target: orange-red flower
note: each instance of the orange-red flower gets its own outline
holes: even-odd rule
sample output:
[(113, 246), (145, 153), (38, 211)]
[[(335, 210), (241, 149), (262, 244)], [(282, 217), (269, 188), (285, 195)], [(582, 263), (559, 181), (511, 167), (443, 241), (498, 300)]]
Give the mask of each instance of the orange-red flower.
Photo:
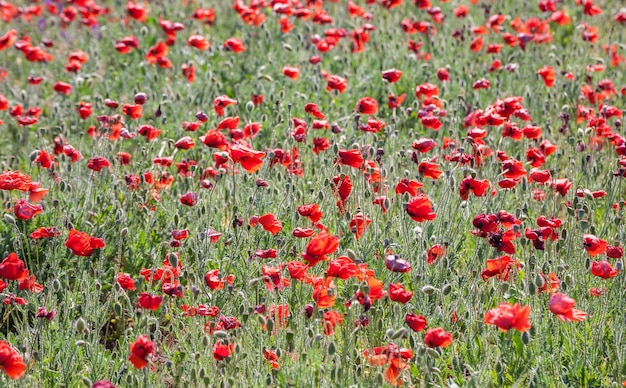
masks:
[(605, 253), (607, 245), (608, 245), (607, 241), (599, 238), (594, 235), (590, 234), (585, 234), (583, 237), (583, 244), (585, 249), (590, 256), (594, 257), (600, 254)]
[(402, 71), (394, 68), (386, 70), (385, 69), (382, 73), (382, 78), (391, 83), (394, 83), (398, 81), (401, 77), (403, 73)]
[(24, 220), (29, 220), (35, 216), (35, 215), (40, 214), (43, 210), (43, 206), (39, 204), (37, 205), (32, 204), (25, 200), (26, 199), (20, 198), (14, 206), (14, 214), (17, 219)]
[(223, 45), (225, 49), (231, 51), (235, 53), (243, 52), (247, 50), (244, 44), (240, 39), (236, 38), (230, 38), (225, 41)]
[(404, 321), (413, 331), (418, 332), (419, 332), (425, 329), (427, 325), (427, 321), (425, 317), (422, 315), (417, 315), (413, 313), (407, 313), (405, 317), (405, 321)]
[(306, 250), (302, 254), (303, 259), (307, 262), (310, 267), (315, 266), (318, 262), (328, 260), (327, 255), (334, 253), (337, 249), (339, 245), (339, 238), (335, 236), (331, 235), (327, 232), (323, 231), (311, 239), (307, 245)]
[(282, 230), (283, 226), (282, 222), (277, 219), (275, 215), (271, 213), (266, 213), (268, 214), (263, 215), (258, 218), (258, 222), (262, 225), (263, 229), (269, 232), (273, 235), (277, 233)]
[(141, 369), (148, 365), (148, 358), (154, 351), (154, 343), (150, 341), (147, 335), (141, 335), (137, 337), (136, 341), (130, 344), (130, 353), (129, 360), (137, 369)]
[(591, 274), (604, 279), (608, 279), (616, 276), (619, 274), (619, 270), (612, 267), (610, 263), (606, 259), (599, 262), (594, 260), (591, 266)]
[(453, 336), (442, 328), (434, 328), (428, 329), (426, 333), (424, 338), (424, 342), (427, 346), (431, 348), (438, 347), (443, 348), (447, 347), (451, 345), (453, 341)]
[(21, 259), (19, 259), (16, 253), (12, 251), (0, 264), (0, 277), (9, 280), (16, 280), (20, 281), (28, 277), (29, 271), (26, 269), (25, 264)]
[(146, 292), (142, 292), (138, 299), (138, 303), (141, 308), (150, 310), (155, 311), (159, 308), (163, 301), (163, 297), (159, 295), (152, 295)]
[(543, 67), (537, 71), (537, 74), (541, 76), (543, 78), (544, 82), (547, 87), (553, 87), (554, 85), (556, 72), (555, 69), (549, 66), (545, 66)]
[(18, 171), (4, 171), (0, 176), (0, 190), (10, 190), (29, 191), (32, 181), (30, 176), (22, 173)]
[(204, 36), (198, 35), (191, 35), (188, 39), (187, 44), (191, 47), (193, 47), (200, 50), (206, 50), (210, 47), (210, 43)]
[(360, 113), (370, 115), (375, 115), (378, 111), (378, 104), (376, 100), (370, 97), (364, 97), (359, 100), (356, 105), (355, 109)]
[(525, 332), (532, 327), (529, 320), (530, 312), (530, 306), (528, 305), (523, 307), (518, 303), (512, 305), (506, 302), (503, 302), (497, 307), (488, 311), (484, 317), (484, 323), (496, 325), (501, 331), (507, 331), (510, 329), (515, 329), (521, 332)]
[(347, 165), (354, 168), (359, 168), (363, 165), (364, 159), (361, 153), (358, 149), (344, 150), (340, 149), (338, 150), (339, 162), (340, 164)]
[(432, 204), (428, 198), (424, 194), (419, 194), (411, 199), (406, 206), (406, 211), (413, 220), (417, 222), (423, 222), (427, 220), (433, 220), (436, 218), (437, 214), (433, 211)]
[(295, 81), (298, 80), (300, 73), (300, 69), (296, 67), (290, 66), (284, 66), (282, 70), (283, 74), (289, 78), (290, 78)]
[(586, 313), (580, 310), (572, 308), (577, 304), (574, 299), (564, 294), (560, 293), (555, 293), (550, 296), (549, 307), (550, 311), (556, 315), (560, 320), (565, 322), (572, 321), (582, 321), (586, 319)]
[(75, 255), (85, 257), (90, 256), (94, 253), (96, 249), (105, 248), (105, 242), (101, 238), (91, 237), (87, 233), (78, 231), (74, 229), (71, 229), (67, 240), (66, 241), (65, 246), (71, 250)]
[(7, 341), (0, 340), (0, 368), (6, 373), (9, 378), (13, 379), (17, 379), (21, 378), (24, 374), (26, 370), (26, 365), (23, 360), (23, 357), (19, 354), (17, 350), (12, 347)]
[(409, 366), (406, 361), (413, 357), (413, 353), (410, 349), (400, 348), (393, 343), (388, 344), (390, 345), (377, 347), (370, 350), (369, 349), (364, 351), (364, 355), (370, 365), (377, 366), (382, 366), (389, 365), (385, 372), (385, 379), (394, 386), (401, 386), (402, 382), (400, 379), (400, 372)]

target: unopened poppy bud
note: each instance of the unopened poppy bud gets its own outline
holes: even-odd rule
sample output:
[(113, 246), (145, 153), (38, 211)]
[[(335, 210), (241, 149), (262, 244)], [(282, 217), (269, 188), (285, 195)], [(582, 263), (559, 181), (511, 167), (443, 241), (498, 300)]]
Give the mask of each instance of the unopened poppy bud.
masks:
[(393, 339), (404, 338), (408, 335), (409, 331), (405, 328), (400, 328), (399, 330), (395, 331), (395, 333), (389, 338)]
[(387, 330), (386, 329), (385, 335), (386, 337), (391, 339), (391, 337), (392, 339), (395, 333), (395, 330), (391, 328)]
[(621, 271), (623, 267), (623, 263), (622, 260), (617, 260), (614, 266), (614, 267), (616, 270)]
[(530, 342), (531, 337), (529, 331), (524, 331), (521, 336), (522, 342), (525, 346), (526, 345)]
[(434, 292), (438, 290), (434, 287), (430, 285), (427, 285), (422, 287), (421, 291), (428, 295), (430, 295), (434, 293)]
[(266, 321), (267, 332), (272, 333), (274, 329), (274, 320), (270, 318)]
[(82, 380), (83, 384), (87, 387), (92, 387), (93, 383), (92, 382), (88, 377), (84, 376), (83, 375)]
[(441, 289), (441, 291), (444, 296), (449, 294), (451, 292), (452, 288), (453, 287), (449, 284), (445, 284)]
[(356, 260), (357, 257), (355, 252), (351, 249), (347, 249), (346, 253), (348, 257), (352, 260)]
[(121, 316), (123, 312), (123, 309), (120, 303), (118, 302), (117, 301), (114, 305), (114, 311), (117, 316)]
[(305, 314), (306, 318), (311, 318), (313, 314), (314, 310), (314, 306), (310, 304), (307, 304), (304, 309)]
[(537, 289), (536, 283), (532, 282), (529, 282), (528, 285), (528, 290), (531, 295), (536, 293)]
[(208, 116), (205, 112), (201, 111), (198, 111), (195, 116), (199, 121), (204, 122), (208, 121)]
[(146, 94), (142, 92), (139, 93), (138, 93), (134, 96), (134, 100), (135, 104), (142, 105), (146, 102), (147, 98)]
[(83, 347), (84, 346), (89, 345), (89, 342), (82, 340), (78, 340), (76, 341), (75, 342), (75, 346), (79, 347)]
[(75, 325), (75, 329), (80, 333), (84, 332), (86, 324), (86, 323), (82, 317), (80, 317), (76, 320)]
[(334, 342), (335, 341), (331, 341), (328, 347), (328, 354), (330, 355), (334, 355), (336, 352), (336, 346)]
[(15, 218), (9, 214), (4, 214), (3, 219), (4, 217), (4, 221), (10, 224), (16, 224)]
[(257, 319), (260, 325), (265, 326), (266, 324), (266, 319), (265, 317), (261, 315), (257, 315)]
[(430, 356), (434, 358), (439, 358), (441, 354), (439, 352), (437, 349), (438, 348), (427, 348), (426, 351), (426, 353)]
[(172, 253), (170, 253), (168, 257), (168, 259), (170, 266), (175, 268), (176, 267), (178, 266), (178, 258), (176, 254)]
[(509, 284), (505, 282), (501, 282), (503, 283), (500, 283), (499, 287), (502, 292), (507, 292), (509, 289)]
[(223, 339), (228, 338), (228, 333), (226, 331), (220, 330), (218, 330), (213, 333), (214, 337)]

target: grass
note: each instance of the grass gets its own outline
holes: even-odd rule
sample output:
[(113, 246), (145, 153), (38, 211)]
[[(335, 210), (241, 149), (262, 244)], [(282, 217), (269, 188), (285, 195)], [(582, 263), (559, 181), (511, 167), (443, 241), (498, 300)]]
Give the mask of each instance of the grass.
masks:
[[(6, 209), (0, 231), (3, 258), (15, 251), (44, 289), (38, 293), (18, 289), (18, 282), (5, 277), (4, 297), (23, 297), (27, 305), (8, 300), (1, 306), (0, 334), (22, 358), (27, 369), (18, 381), (0, 374), (3, 386), (89, 386), (104, 379), (117, 386), (375, 386), (401, 382), (409, 386), (619, 386), (625, 379), (624, 274), (606, 279), (591, 274), (592, 261), (607, 260), (606, 250), (593, 258), (582, 243), (588, 233), (619, 247), (626, 238), (623, 217), (624, 191), (619, 173), (622, 117), (608, 117), (603, 128), (601, 105), (624, 111), (624, 23), (618, 22), (619, 4), (595, 0), (603, 13), (591, 16), (571, 0), (556, 4), (572, 18), (565, 26), (547, 21), (553, 12), (541, 12), (536, 3), (480, 1), (469, 5), (468, 17), (456, 18), (452, 11), (463, 2), (433, 2), (430, 13), (408, 1), (393, 9), (356, 0), (373, 18), (348, 17), (346, 2), (324, 2), (323, 7), (334, 21), (325, 25), (289, 16), (294, 30), (282, 34), (277, 13), (266, 7), (259, 10), (267, 19), (258, 26), (246, 24), (229, 2), (150, 2), (145, 22), (129, 18), (126, 2), (101, 1), (110, 10), (92, 28), (80, 24), (80, 17), (66, 25), (40, 2), (41, 15), (7, 17), (0, 34), (15, 29), (18, 39), (29, 36), (33, 46), (53, 42), (51, 62), (31, 62), (12, 45), (1, 51), (0, 65), (7, 73), (0, 85), (9, 107), (42, 108), (36, 125), (21, 126), (8, 110), (0, 111), (5, 146), (0, 148), (1, 171), (20, 171), (50, 190), (41, 202), (44, 211), (28, 220), (15, 219), (14, 206), (27, 192), (0, 190)], [(327, 230), (339, 240), (329, 259), (345, 256), (373, 271), (333, 281), (329, 293), (337, 299), (332, 306), (319, 306), (312, 296), (316, 276), (323, 284), (329, 262), (324, 261), (306, 270), (313, 280), (304, 282), (290, 277), (286, 263), (302, 260), (310, 239), (295, 238), (291, 232), (297, 227)], [(519, 219), (512, 257), (520, 263), (507, 277), (482, 279), (487, 260), (506, 255), (472, 232), (476, 215), (506, 211)], [(257, 121), (263, 129), (248, 142), (251, 149), (265, 152), (259, 171), (249, 172), (228, 153), (238, 134), (222, 128), (229, 145), (221, 150), (205, 146), (199, 138), (227, 117), (239, 116), (238, 129)], [(468, 113), (518, 95), (531, 120), (511, 116), (508, 122), (542, 127), (541, 137), (517, 141), (501, 135), (504, 124), (464, 124)], [(581, 322), (562, 322), (549, 310), (550, 292), (537, 292), (551, 271), (560, 279), (560, 289), (588, 316)], [(485, 323), (485, 313), (504, 302), (529, 306), (531, 329), (502, 331)], [(395, 193), (396, 184), (404, 178), (424, 183), (420, 192), (432, 202), (436, 219), (414, 222), (405, 209), (412, 195)], [(517, 19), (528, 25), (542, 19), (552, 39), (549, 43), (527, 42), (525, 48), (507, 46), (502, 34), (512, 32)], [(168, 54), (172, 69), (146, 62), (149, 48), (167, 39), (159, 19), (183, 23)], [(557, 147), (540, 168), (552, 174), (545, 185), (530, 181), (527, 151), (546, 139)], [(428, 329), (442, 328), (454, 338), (446, 348), (426, 346), (425, 331), (413, 332), (405, 322), (407, 312), (425, 316)], [(408, 303), (398, 303), (385, 296), (364, 307), (354, 294), (373, 295), (373, 278), (381, 280), (385, 291), (396, 282), (414, 294)], [(421, 119), (427, 104), (415, 95), (417, 85), (436, 84), (440, 130), (429, 129)], [(65, 247), (71, 228), (104, 240), (106, 246), (85, 257)], [(132, 135), (145, 123), (163, 131), (153, 142), (142, 136), (111, 141), (105, 124), (116, 117)], [(562, 223), (540, 251), (525, 234), (526, 228), (536, 229), (538, 216), (557, 217)], [(63, 140), (85, 156), (77, 163), (61, 152), (50, 169), (33, 162), (41, 149), (53, 154), (55, 137)], [(497, 184), (505, 175), (497, 150), (522, 162), (526, 171), (513, 189), (503, 189)], [(375, 134), (358, 129), (370, 116), (356, 112), (357, 102), (365, 96), (378, 100), (379, 110), (373, 117), (386, 122)], [(146, 357), (150, 365), (139, 370), (129, 361), (130, 345), (145, 334), (155, 347)], [(500, 30), (483, 35), (484, 49), (472, 52), (473, 27), (483, 26), (496, 14), (506, 15)], [(330, 28), (345, 29), (347, 36), (328, 52), (319, 53), (314, 42)], [(303, 110), (306, 103), (314, 103), (342, 132), (312, 128), (314, 118)], [(488, 180), (488, 190), (464, 200), (458, 195), (462, 179)], [(348, 176), (353, 190), (340, 212), (333, 178)], [(483, 163), (478, 162), (468, 130), (476, 125), (485, 129)], [(359, 150), (368, 164), (354, 168), (338, 162), (338, 150)], [(140, 92), (146, 95), (142, 117), (134, 120), (121, 111)], [(351, 52), (351, 33), (369, 24), (369, 38), (362, 52)], [(401, 27), (404, 20), (430, 22), (437, 32), (406, 34)], [(275, 235), (254, 224), (256, 218), (270, 212), (283, 224)], [(323, 215), (318, 226), (298, 213), (298, 205), (317, 203)], [(65, 70), (70, 52), (82, 49), (89, 58), (76, 73)], [(427, 159), (437, 163), (442, 174), (437, 180), (420, 175), (417, 163)], [(115, 42), (130, 34), (139, 38), (139, 47), (124, 55), (115, 50)], [(384, 264), (390, 253), (411, 263), (409, 272), (392, 272)], [(374, 349), (392, 343), (412, 351), (411, 357), (401, 358), (396, 351), (375, 358)], [(412, 143), (419, 138), (432, 138), (438, 146), (413, 158)], [(347, 78), (346, 92), (327, 91), (326, 73)], [(209, 25), (190, 17), (199, 6), (215, 9), (215, 23)], [(221, 118), (213, 108), (214, 98), (224, 95), (237, 100)], [(185, 314), (182, 306), (217, 306), (216, 317)], [(231, 36), (242, 39), (247, 49), (240, 54), (223, 50), (222, 43)], [(232, 274), (235, 280), (212, 290), (204, 276), (216, 268), (222, 281)], [(139, 307), (141, 292), (164, 298), (155, 311)], [(52, 226), (60, 230), (60, 236), (36, 240), (29, 237), (36, 228)], [(350, 221), (359, 213), (372, 221), (357, 240)], [(204, 52), (187, 45), (187, 37), (196, 34), (206, 37), (212, 45)], [(209, 118), (195, 133), (182, 130), (183, 122), (194, 122), (200, 110)], [(554, 86), (550, 88), (536, 72), (546, 65), (556, 69)], [(96, 173), (86, 165), (96, 155), (108, 159), (111, 165)], [(384, 82), (380, 73), (395, 67), (404, 73), (397, 83)], [(428, 265), (428, 250), (437, 243), (446, 247), (445, 255)], [(156, 192), (145, 174), (158, 181), (166, 172), (174, 181)], [(332, 311), (343, 317), (330, 336), (324, 316)], [(75, 110), (79, 101), (93, 104), (93, 113), (83, 120)], [(133, 279), (136, 290), (124, 290), (116, 279), (123, 272)], [(185, 135), (195, 139), (196, 146), (185, 151), (173, 145)], [(195, 65), (196, 81), (188, 82), (180, 71), (183, 64)], [(407, 95), (398, 109), (387, 107), (388, 94)], [(568, 179), (572, 187), (561, 195), (552, 188), (557, 179)], [(307, 125), (305, 141), (297, 142), (295, 117)], [(281, 69), (288, 65), (301, 69), (298, 81), (285, 77)], [(581, 39), (586, 25), (598, 28), (595, 43)], [(313, 138), (328, 138), (328, 150), (313, 153)], [(216, 360), (215, 346), (233, 344), (226, 359)], [(172, 230), (189, 229), (189, 238), (172, 244)], [(52, 90), (58, 80), (73, 86), (68, 96)], [(197, 193), (197, 203), (188, 207), (179, 200), (187, 192)], [(189, 175), (177, 173), (176, 163), (193, 161)], [(52, 320), (36, 317), (40, 306), (57, 313)], [(275, 249), (277, 258), (259, 259), (256, 250)], [(451, 160), (457, 151), (475, 158), (464, 164)], [(272, 367), (263, 350), (274, 350), (279, 368)], [(117, 162), (118, 151), (132, 154), (128, 166)], [(615, 94), (602, 94), (603, 79), (615, 85)], [(488, 90), (471, 86), (482, 77), (491, 81)], [(287, 305), (289, 317), (281, 318), (272, 306)], [(398, 379), (384, 376), (394, 358)], [(583, 107), (594, 108), (595, 115), (577, 120)], [(407, 49), (410, 40), (423, 43), (417, 54)], [(155, 165), (156, 158), (172, 157), (172, 166)], [(504, 44), (499, 53), (487, 54), (488, 44)], [(140, 178), (136, 191), (126, 183), (131, 174)], [(434, 7), (440, 7), (444, 23), (433, 22)], [(439, 68), (448, 69), (450, 81), (438, 80)], [(372, 201), (380, 196), (389, 209), (386, 213)], [(153, 273), (163, 267), (163, 278), (146, 281)], [(121, 102), (117, 110), (105, 106), (105, 99)], [(622, 259), (609, 258), (610, 264), (621, 271)], [(39, 85), (28, 84), (28, 76), (44, 78)], [(263, 104), (253, 104), (252, 94), (263, 94)], [(592, 287), (606, 289), (600, 297), (589, 294)], [(280, 268), (272, 279), (264, 266)], [(535, 200), (532, 189), (543, 192), (544, 200)], [(321, 55), (320, 64), (309, 63), (311, 55)], [(208, 229), (223, 234), (214, 243)], [(234, 317), (241, 327), (224, 328)], [(503, 68), (488, 71), (497, 58)], [(89, 136), (88, 127), (93, 125), (100, 136)], [(614, 56), (602, 46), (616, 44)], [(590, 192), (602, 190), (606, 195), (594, 198)], [(228, 159), (221, 167), (215, 163), (219, 156)], [(590, 65), (604, 65), (601, 71), (593, 72)], [(300, 166), (302, 175), (289, 173)]]

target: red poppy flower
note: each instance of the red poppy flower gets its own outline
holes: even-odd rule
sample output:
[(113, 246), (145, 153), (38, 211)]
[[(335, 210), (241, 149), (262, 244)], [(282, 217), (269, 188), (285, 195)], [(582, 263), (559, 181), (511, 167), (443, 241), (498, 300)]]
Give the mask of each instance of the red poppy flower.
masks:
[(607, 246), (605, 251), (608, 258), (619, 259), (623, 258), (624, 252), (623, 247), (619, 246)]
[(416, 332), (420, 332), (425, 329), (427, 325), (427, 321), (425, 317), (422, 315), (417, 315), (413, 313), (407, 313), (404, 321), (412, 330)]
[(541, 76), (543, 78), (544, 82), (547, 87), (553, 87), (554, 85), (556, 72), (555, 69), (549, 66), (545, 66), (543, 67), (537, 71), (537, 74)]
[(608, 245), (607, 241), (590, 234), (585, 234), (583, 237), (583, 244), (588, 254), (592, 257), (594, 257), (600, 254), (605, 253), (607, 245)]
[(605, 260), (599, 262), (594, 260), (591, 266), (591, 274), (598, 277), (605, 279), (613, 278), (619, 274), (619, 270), (613, 268), (609, 262)]
[(221, 340), (220, 340), (215, 343), (215, 344), (213, 348), (213, 356), (215, 360), (220, 361), (225, 359), (231, 355), (234, 351), (234, 344), (232, 343), (226, 344), (222, 344)]
[(84, 257), (91, 256), (95, 251), (95, 249), (100, 249), (105, 247), (105, 243), (102, 239), (90, 236), (86, 233), (71, 229), (67, 240), (66, 241), (65, 246), (71, 250), (75, 255)]
[(29, 191), (32, 181), (30, 176), (22, 173), (18, 171), (4, 171), (0, 176), (0, 190), (10, 190)]
[(361, 213), (357, 213), (350, 221), (350, 228), (354, 234), (356, 239), (360, 238), (364, 232), (365, 228), (367, 228), (372, 221), (370, 218), (366, 217)]
[(323, 231), (311, 239), (302, 255), (303, 259), (307, 262), (310, 267), (314, 266), (320, 261), (328, 260), (327, 255), (334, 253), (337, 249), (339, 245), (339, 238), (335, 236), (331, 235), (327, 232)]
[(0, 264), (0, 277), (9, 280), (16, 280), (20, 281), (28, 277), (29, 271), (25, 267), (25, 263), (21, 260), (20, 260), (15, 252), (11, 252)]
[(251, 173), (258, 171), (261, 167), (263, 163), (263, 159), (266, 155), (265, 152), (257, 151), (243, 145), (234, 145), (229, 149), (229, 153), (232, 159), (236, 163), (240, 163), (245, 170)]
[(388, 108), (390, 109), (394, 109), (400, 107), (404, 101), (406, 97), (406, 96), (405, 92), (397, 96), (392, 93), (391, 92), (388, 96)]
[(214, 98), (213, 105), (215, 111), (218, 116), (222, 116), (225, 114), (224, 109), (226, 107), (230, 105), (237, 104), (238, 102), (237, 100), (229, 98), (228, 96), (224, 95)]
[(312, 103), (306, 103), (304, 107), (305, 112), (310, 114), (314, 116), (319, 119), (325, 119), (326, 117), (319, 109), (319, 105)]
[(357, 103), (355, 108), (357, 112), (364, 114), (371, 115), (375, 115), (378, 111), (378, 104), (376, 100), (370, 97), (365, 97), (360, 99)]
[(186, 193), (180, 197), (180, 202), (184, 205), (189, 206), (193, 206), (197, 203), (198, 199), (198, 193), (192, 192), (188, 192)]
[(550, 311), (557, 316), (560, 320), (564, 322), (575, 321), (582, 321), (586, 319), (587, 314), (580, 310), (572, 308), (575, 306), (575, 300), (564, 294), (560, 293), (555, 293), (550, 296), (549, 307)]
[(319, 209), (319, 205), (314, 203), (308, 204), (298, 206), (297, 209), (298, 213), (300, 216), (309, 218), (313, 223), (317, 223), (321, 218), (323, 214)]
[(6, 341), (0, 339), (0, 368), (6, 373), (9, 378), (13, 379), (17, 379), (21, 378), (24, 374), (26, 370), (26, 365), (23, 360), (23, 358), (16, 349), (15, 349)]
[(389, 296), (391, 300), (399, 303), (404, 304), (408, 302), (413, 297), (413, 292), (406, 290), (401, 283), (389, 283)]
[(433, 161), (428, 160), (424, 160), (418, 164), (418, 171), (420, 176), (430, 178), (436, 180), (443, 174), (443, 171), (439, 170), (438, 171), (439, 165)]
[(57, 93), (68, 95), (70, 94), (72, 90), (72, 86), (70, 84), (63, 82), (59, 81), (58, 80), (53, 87), (54, 91), (59, 92)]
[(507, 331), (510, 329), (515, 329), (521, 332), (525, 332), (532, 327), (529, 321), (530, 311), (530, 306), (528, 305), (522, 307), (518, 302), (514, 305), (504, 302), (497, 307), (488, 311), (485, 315), (484, 319), (484, 323), (496, 325), (501, 331)]
[(130, 275), (126, 273), (119, 273), (116, 278), (117, 283), (119, 284), (121, 288), (125, 290), (132, 291), (136, 290), (135, 286), (134, 281)]
[(1, 51), (13, 45), (17, 39), (18, 35), (16, 30), (14, 29), (10, 29), (12, 30), (7, 31), (4, 35), (0, 36), (0, 51)]
[(437, 214), (433, 211), (432, 204), (428, 198), (424, 194), (419, 194), (411, 199), (406, 206), (406, 212), (414, 221), (419, 222), (423, 222), (427, 220), (433, 220), (436, 218)]
[(447, 253), (447, 249), (445, 245), (439, 244), (435, 244), (428, 249), (427, 254), (428, 260), (427, 258), (427, 262), (430, 266), (431, 265), (438, 259), (444, 257)]
[(459, 192), (460, 196), (462, 200), (467, 200), (471, 191), (474, 195), (479, 197), (487, 194), (487, 191), (490, 185), (489, 181), (486, 179), (482, 180), (478, 180), (470, 176), (466, 176), (462, 181), (460, 185)]
[(246, 48), (244, 44), (240, 39), (236, 38), (228, 38), (224, 43), (224, 49), (231, 51), (235, 53), (238, 53), (246, 51)]
[(398, 81), (401, 77), (403, 73), (402, 71), (394, 68), (392, 69), (384, 70), (382, 73), (382, 78), (387, 81), (391, 83), (394, 83)]
[(279, 221), (274, 214), (270, 213), (266, 213), (268, 214), (263, 215), (258, 218), (258, 222), (262, 225), (263, 229), (269, 232), (274, 235), (282, 230), (283, 226), (282, 222)]
[(137, 369), (141, 369), (148, 365), (148, 358), (154, 351), (154, 343), (150, 341), (147, 335), (141, 335), (137, 337), (136, 341), (130, 344), (130, 353), (129, 360)]
[(159, 295), (152, 295), (146, 292), (142, 292), (138, 299), (138, 303), (141, 308), (150, 310), (155, 312), (162, 305), (163, 297)]
[(447, 347), (451, 345), (453, 341), (453, 336), (442, 328), (432, 328), (427, 330), (424, 338), (424, 342), (428, 347), (432, 348), (436, 347), (443, 348)]
[(330, 75), (326, 78), (327, 82), (326, 91), (336, 90), (341, 94), (346, 90), (348, 85), (346, 79), (336, 75)]
[(419, 193), (419, 189), (424, 186), (422, 183), (415, 180), (410, 180), (406, 178), (402, 178), (398, 183), (395, 190), (396, 194), (401, 195), (407, 192), (411, 196), (415, 196)]
[(340, 164), (347, 165), (354, 168), (359, 168), (364, 164), (364, 159), (362, 155), (360, 150), (356, 149), (346, 150), (338, 149), (339, 162)]
[(110, 162), (105, 158), (97, 156), (99, 157), (90, 158), (86, 167), (94, 171), (99, 172), (104, 168), (106, 168), (110, 167)]
[(300, 69), (296, 67), (290, 66), (284, 66), (282, 70), (282, 73), (289, 78), (290, 78), (295, 81), (297, 81), (299, 77), (300, 73)]
[(325, 335), (329, 336), (334, 334), (334, 330), (337, 324), (342, 323), (344, 319), (343, 314), (336, 311), (330, 311), (324, 312), (323, 321), (323, 330)]
[(223, 289), (225, 283), (220, 274), (220, 273), (219, 269), (213, 269), (215, 270), (211, 270), (205, 274), (204, 278), (207, 285), (210, 289), (215, 290)]
[(522, 162), (512, 158), (502, 162), (502, 170), (504, 178), (517, 179), (526, 176), (527, 172), (524, 168)]
[[(143, 108), (142, 105), (136, 104), (124, 104), (122, 109), (122, 113), (129, 116), (134, 120), (142, 117), (142, 112)], [(147, 136), (142, 133), (141, 133), (138, 128), (138, 132), (143, 135)], [(150, 141), (154, 138), (149, 138)], [(160, 130), (159, 133), (160, 135)]]
[(40, 227), (32, 232), (29, 237), (35, 239), (48, 238), (58, 236), (62, 233), (61, 232), (58, 228), (54, 227)]
[(14, 214), (17, 219), (24, 220), (29, 220), (35, 216), (35, 215), (40, 214), (43, 210), (43, 205), (34, 205), (25, 200), (26, 199), (20, 198), (14, 206)]
[(384, 374), (387, 382), (394, 386), (401, 386), (400, 374), (402, 370), (408, 368), (409, 364), (405, 361), (413, 358), (413, 353), (410, 349), (400, 348), (392, 343), (386, 346), (376, 347), (370, 350), (369, 349), (364, 351), (364, 355), (370, 365), (377, 366), (382, 366), (389, 365)]
[(488, 278), (495, 277), (503, 281), (507, 281), (510, 272), (512, 268), (520, 268), (521, 264), (516, 260), (511, 258), (505, 255), (506, 256), (497, 257), (493, 259), (488, 259), (486, 262), (486, 269), (480, 274), (485, 282)]
[(195, 146), (195, 142), (190, 136), (186, 136), (182, 138), (175, 142), (174, 147), (179, 149), (186, 150), (193, 148)]
[(191, 35), (188, 39), (187, 44), (191, 47), (193, 47), (200, 50), (206, 50), (210, 47), (210, 43), (204, 36), (198, 35)]

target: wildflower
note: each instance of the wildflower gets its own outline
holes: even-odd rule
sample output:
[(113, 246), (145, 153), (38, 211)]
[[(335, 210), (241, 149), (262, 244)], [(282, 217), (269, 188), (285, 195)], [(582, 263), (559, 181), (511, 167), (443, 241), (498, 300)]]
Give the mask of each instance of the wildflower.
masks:
[(528, 305), (523, 307), (518, 303), (512, 305), (506, 302), (503, 302), (497, 307), (488, 311), (485, 315), (484, 319), (484, 323), (496, 325), (501, 331), (507, 331), (510, 329), (515, 329), (521, 332), (525, 332), (532, 327), (529, 321), (530, 311), (530, 306)]

